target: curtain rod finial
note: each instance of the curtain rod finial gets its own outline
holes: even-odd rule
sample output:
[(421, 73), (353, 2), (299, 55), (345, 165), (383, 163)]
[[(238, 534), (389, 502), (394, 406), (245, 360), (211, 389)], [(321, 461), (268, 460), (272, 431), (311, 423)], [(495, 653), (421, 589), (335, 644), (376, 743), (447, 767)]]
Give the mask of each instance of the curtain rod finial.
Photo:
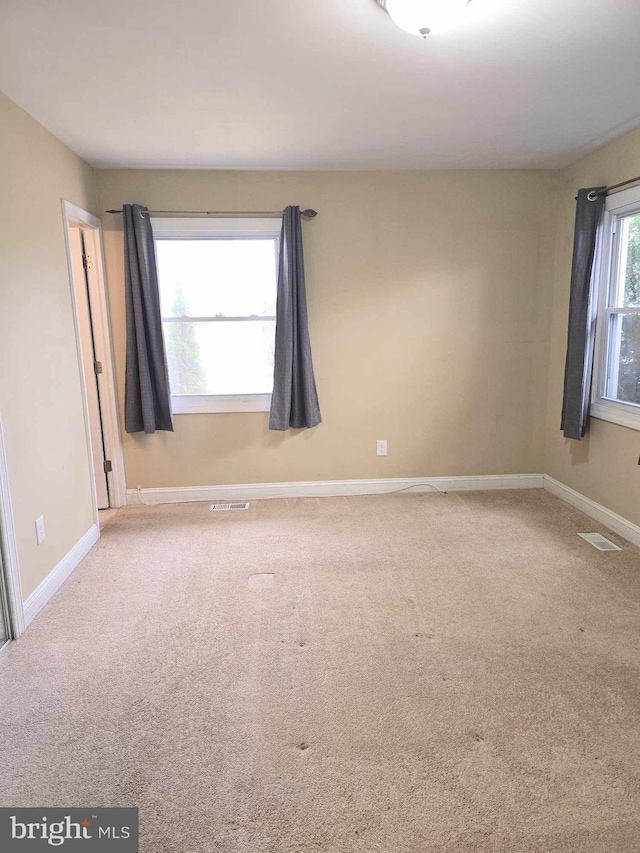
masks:
[(301, 215), (306, 219), (311, 219), (315, 218), (318, 214), (315, 210), (311, 209), (307, 209), (303, 211), (302, 210)]
[(104, 212), (111, 214), (118, 214), (122, 213), (122, 210), (111, 209)]

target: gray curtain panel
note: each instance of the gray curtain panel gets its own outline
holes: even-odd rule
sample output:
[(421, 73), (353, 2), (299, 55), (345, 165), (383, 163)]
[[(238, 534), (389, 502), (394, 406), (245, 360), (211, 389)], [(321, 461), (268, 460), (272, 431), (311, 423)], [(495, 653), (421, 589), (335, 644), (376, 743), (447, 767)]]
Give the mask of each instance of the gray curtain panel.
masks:
[(130, 433), (140, 432), (153, 433), (157, 430), (173, 431), (170, 393), (162, 327), (155, 249), (152, 230), (147, 207), (124, 204), (123, 209), (126, 287), (126, 323), (127, 331), (125, 397), (125, 430)]
[(299, 206), (289, 206), (284, 210), (280, 247), (276, 320), (274, 375), (274, 385), (270, 413), (269, 430), (282, 430), (314, 427), (321, 422), (321, 418), (314, 376), (308, 326), (303, 255), (301, 218)]
[(598, 230), (605, 203), (605, 187), (579, 189), (577, 200), (570, 293), (568, 336), (565, 370), (564, 392), (561, 427), (566, 438), (581, 440), (586, 432), (591, 391), (597, 298), (594, 271)]

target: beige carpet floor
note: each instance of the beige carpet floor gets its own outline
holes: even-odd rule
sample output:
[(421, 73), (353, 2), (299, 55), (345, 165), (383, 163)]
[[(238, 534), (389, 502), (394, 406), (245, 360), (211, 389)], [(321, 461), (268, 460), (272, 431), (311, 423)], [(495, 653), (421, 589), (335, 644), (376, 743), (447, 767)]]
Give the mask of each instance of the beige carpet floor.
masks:
[(640, 551), (613, 536), (623, 551), (601, 554), (575, 534), (603, 529), (547, 492), (532, 491), (255, 501), (247, 512), (211, 513), (205, 503), (120, 510), (86, 560), (23, 637), (0, 656), (1, 739), (0, 804), (16, 806), (139, 806), (143, 853), (424, 853), (428, 851), (562, 851), (618, 853), (640, 849)]

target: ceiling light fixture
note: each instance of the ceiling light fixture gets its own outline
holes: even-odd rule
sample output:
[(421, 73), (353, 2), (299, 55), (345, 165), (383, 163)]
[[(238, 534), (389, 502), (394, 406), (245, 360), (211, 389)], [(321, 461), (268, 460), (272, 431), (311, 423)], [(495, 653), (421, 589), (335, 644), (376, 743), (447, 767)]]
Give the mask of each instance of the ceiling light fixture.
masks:
[(421, 35), (424, 39), (432, 32), (440, 31), (454, 24), (464, 13), (465, 8), (470, 4), (471, 0), (374, 0), (377, 4), (385, 10), (399, 28), (410, 34)]

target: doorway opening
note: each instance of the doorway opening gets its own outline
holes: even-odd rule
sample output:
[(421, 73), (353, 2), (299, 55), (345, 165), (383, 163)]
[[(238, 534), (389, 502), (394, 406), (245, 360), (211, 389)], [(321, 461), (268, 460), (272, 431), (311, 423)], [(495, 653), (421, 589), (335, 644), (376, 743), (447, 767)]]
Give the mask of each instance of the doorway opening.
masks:
[(2, 542), (0, 538), (0, 652), (5, 648), (12, 636), (12, 631), (9, 614), (8, 592), (6, 583), (5, 572), (2, 554)]
[(9, 640), (19, 638), (25, 629), (22, 588), (18, 557), (12, 506), (1, 416), (0, 419), (0, 649), (5, 648)]
[(63, 202), (69, 268), (71, 281), (79, 359), (82, 379), (87, 436), (94, 486), (96, 521), (98, 511), (117, 508), (125, 504), (125, 477), (118, 414), (109, 315), (104, 268), (101, 224), (99, 219), (67, 202)]

